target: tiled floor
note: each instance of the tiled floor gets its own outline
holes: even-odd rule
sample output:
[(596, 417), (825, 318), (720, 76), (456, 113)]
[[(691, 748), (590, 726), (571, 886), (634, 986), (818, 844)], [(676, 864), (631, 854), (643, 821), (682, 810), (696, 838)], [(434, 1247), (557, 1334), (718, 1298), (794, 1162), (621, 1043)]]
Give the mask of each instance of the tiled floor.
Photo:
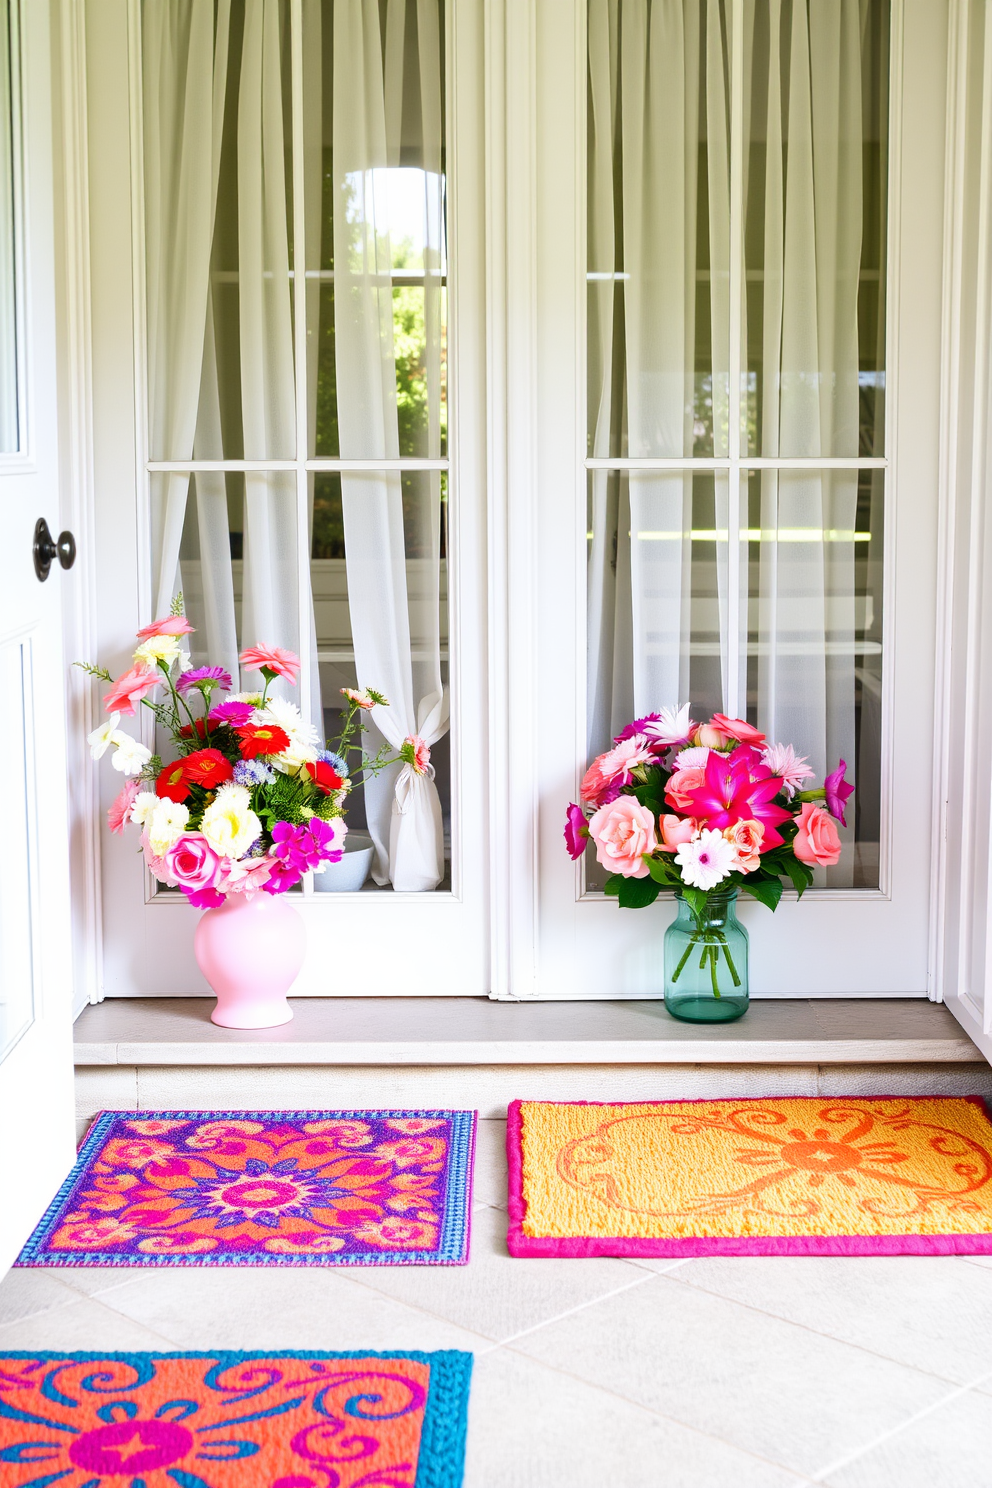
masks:
[(463, 1348), (475, 1353), (466, 1488), (788, 1488), (813, 1484), (844, 1488), (992, 1488), (992, 1258), (720, 1259), (672, 1263), (611, 1260), (512, 1261), (505, 1247), (503, 1123), (484, 1120), (480, 1130), (472, 1258), (468, 1268), (317, 1270), (14, 1271), (0, 1285), (0, 1354), (6, 1348)]

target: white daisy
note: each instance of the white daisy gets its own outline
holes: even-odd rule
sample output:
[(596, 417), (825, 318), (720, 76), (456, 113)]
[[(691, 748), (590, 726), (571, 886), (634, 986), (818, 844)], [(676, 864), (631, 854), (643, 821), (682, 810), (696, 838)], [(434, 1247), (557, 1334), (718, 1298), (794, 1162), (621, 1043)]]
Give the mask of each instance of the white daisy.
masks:
[(735, 847), (725, 839), (721, 831), (705, 828), (697, 837), (679, 846), (675, 859), (680, 869), (682, 879), (686, 884), (705, 891), (713, 888), (730, 874), (736, 866), (737, 856)]

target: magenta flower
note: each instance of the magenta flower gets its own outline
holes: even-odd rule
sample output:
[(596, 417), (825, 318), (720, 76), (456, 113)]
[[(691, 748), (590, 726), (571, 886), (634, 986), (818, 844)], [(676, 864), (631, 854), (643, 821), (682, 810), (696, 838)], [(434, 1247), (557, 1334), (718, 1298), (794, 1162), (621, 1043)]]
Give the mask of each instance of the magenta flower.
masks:
[(589, 836), (586, 818), (582, 809), (579, 805), (573, 803), (568, 806), (564, 835), (567, 850), (571, 858), (575, 860), (582, 856)]
[(211, 887), (195, 890), (185, 888), (182, 890), (188, 901), (193, 907), (203, 909), (219, 907), (224, 904), (226, 898), (225, 894)]
[(695, 818), (704, 820), (707, 828), (722, 830), (740, 821), (757, 820), (765, 828), (761, 846), (762, 852), (781, 844), (784, 840), (775, 827), (791, 820), (791, 812), (773, 804), (773, 798), (782, 790), (782, 780), (757, 761), (754, 751), (745, 746), (737, 748), (728, 756), (712, 751), (707, 759), (702, 786), (685, 791), (692, 804), (687, 809)]
[(216, 687), (229, 692), (232, 687), (232, 679), (229, 673), (219, 666), (203, 666), (198, 668), (187, 670), (180, 674), (175, 684), (178, 692), (185, 692), (196, 686), (203, 686), (211, 689)]
[(338, 824), (314, 817), (304, 824), (295, 826), (286, 822), (277, 822), (272, 829), (273, 844), (270, 856), (273, 863), (271, 876), (264, 886), (268, 893), (282, 893), (299, 881), (304, 872), (318, 867), (321, 863), (339, 861), (344, 853), (343, 835)]
[(252, 705), (238, 701), (229, 701), (219, 705), (211, 710), (207, 719), (212, 723), (224, 723), (235, 729), (245, 726), (251, 719), (255, 711)]
[(847, 766), (842, 758), (836, 770), (826, 777), (824, 786), (827, 808), (834, 817), (840, 820), (843, 826), (847, 826), (845, 814), (846, 802), (856, 789), (844, 779)]

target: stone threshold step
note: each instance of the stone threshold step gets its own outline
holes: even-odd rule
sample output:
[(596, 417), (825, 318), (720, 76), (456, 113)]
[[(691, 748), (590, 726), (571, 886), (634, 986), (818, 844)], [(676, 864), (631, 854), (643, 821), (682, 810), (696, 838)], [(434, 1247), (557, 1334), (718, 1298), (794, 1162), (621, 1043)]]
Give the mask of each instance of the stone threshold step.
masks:
[(981, 1063), (982, 1055), (945, 1007), (920, 998), (755, 1000), (745, 1018), (727, 1025), (689, 1025), (673, 1019), (659, 1001), (498, 1002), (483, 998), (294, 998), (294, 1020), (280, 1028), (251, 1031), (224, 1030), (209, 1022), (210, 998), (111, 999), (83, 1010), (74, 1027), (76, 1066), (445, 1066), (771, 1064)]

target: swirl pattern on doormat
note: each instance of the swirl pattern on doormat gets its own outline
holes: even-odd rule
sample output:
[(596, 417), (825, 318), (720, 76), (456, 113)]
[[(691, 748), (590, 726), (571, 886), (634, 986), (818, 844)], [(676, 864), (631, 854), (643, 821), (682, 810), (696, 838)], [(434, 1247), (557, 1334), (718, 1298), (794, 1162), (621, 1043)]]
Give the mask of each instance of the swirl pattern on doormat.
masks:
[(462, 1478), (471, 1354), (454, 1351), (390, 1353), (59, 1353), (0, 1352), (0, 1479), (29, 1484), (59, 1484), (66, 1488), (280, 1488), (459, 1488)]
[(687, 1255), (766, 1253), (992, 1253), (992, 1123), (980, 1097), (806, 1097), (616, 1104), (515, 1102), (510, 1106), (507, 1139), (510, 1174), (509, 1247), (513, 1255)]
[(20, 1266), (420, 1264), (464, 1264), (468, 1258), (471, 1179), (475, 1130), (475, 1112), (423, 1111), (187, 1112), (104, 1112), (93, 1124), (69, 1178), (15, 1263)]

